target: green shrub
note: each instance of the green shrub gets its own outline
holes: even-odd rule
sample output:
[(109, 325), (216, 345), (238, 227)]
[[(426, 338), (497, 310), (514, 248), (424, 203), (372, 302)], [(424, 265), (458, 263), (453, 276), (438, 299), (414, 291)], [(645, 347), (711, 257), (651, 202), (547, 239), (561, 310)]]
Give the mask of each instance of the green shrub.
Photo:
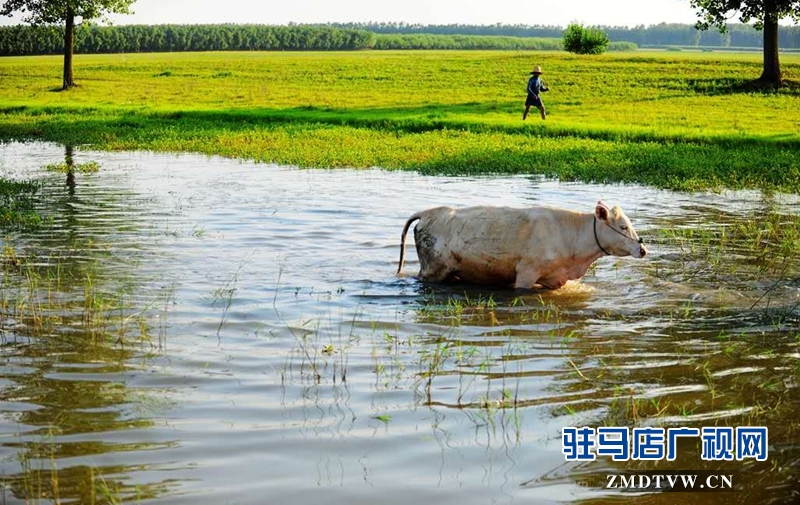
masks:
[(563, 37), (564, 48), (566, 51), (578, 54), (600, 54), (606, 51), (609, 44), (609, 39), (606, 33), (598, 29), (590, 28), (586, 28), (582, 25), (578, 24), (570, 24), (564, 32)]

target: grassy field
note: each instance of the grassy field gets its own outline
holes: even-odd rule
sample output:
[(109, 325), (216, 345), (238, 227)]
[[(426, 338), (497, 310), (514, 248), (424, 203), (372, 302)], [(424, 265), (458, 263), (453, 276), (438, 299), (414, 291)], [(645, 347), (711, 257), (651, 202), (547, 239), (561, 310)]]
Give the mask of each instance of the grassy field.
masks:
[[(442, 51), (431, 52), (267, 53), (178, 53), (77, 56), (75, 72), (80, 88), (64, 93), (54, 91), (61, 79), (59, 57), (0, 58), (0, 139), (35, 138), (112, 149), (144, 149), (199, 152), (314, 167), (381, 167), (436, 173), (539, 173), (571, 180), (638, 182), (674, 189), (758, 187), (800, 192), (800, 91), (796, 88), (769, 94), (735, 92), (736, 86), (760, 74), (759, 54), (630, 53), (583, 57), (563, 53)], [(543, 95), (550, 115), (545, 123), (534, 116), (524, 123), (520, 118), (529, 68), (541, 63), (552, 92)], [(781, 58), (786, 76), (796, 81), (800, 75), (800, 54)]]

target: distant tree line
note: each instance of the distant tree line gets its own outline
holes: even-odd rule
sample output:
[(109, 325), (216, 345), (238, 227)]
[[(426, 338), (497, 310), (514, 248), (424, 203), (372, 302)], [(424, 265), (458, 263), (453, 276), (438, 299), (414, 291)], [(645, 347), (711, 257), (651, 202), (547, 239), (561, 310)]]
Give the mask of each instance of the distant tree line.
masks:
[(472, 25), (460, 24), (438, 25), (411, 24), (402, 22), (365, 22), (363, 23), (330, 23), (322, 26), (329, 26), (341, 28), (366, 30), (378, 34), (411, 34), (422, 33), (448, 35), (471, 35), (494, 36), (531, 37), (550, 38), (561, 38), (565, 27), (553, 26), (516, 24), (512, 25), (499, 24), (491, 25)]
[[(544, 38), (500, 36), (460, 35), (418, 34), (377, 34), (374, 49), (451, 49), (474, 50), (530, 50), (553, 51), (564, 49), (563, 40), (559, 38)], [(607, 50), (614, 51), (629, 51), (638, 49), (636, 44), (626, 42), (610, 43)]]
[[(690, 24), (670, 24), (662, 23), (657, 25), (629, 27), (599, 26), (595, 27), (607, 33), (612, 42), (631, 42), (640, 46), (698, 46), (721, 47), (761, 47), (764, 35), (750, 25), (736, 23), (728, 25), (728, 33), (722, 35), (717, 31), (700, 31)], [(460, 24), (442, 25), (429, 25), (398, 23), (334, 23), (324, 26), (371, 31), (378, 34), (418, 34), (422, 33), (448, 35), (467, 35), (560, 38), (564, 31), (564, 27), (537, 25), (505, 25), (501, 24), (489, 25), (464, 25)], [(800, 48), (800, 26), (781, 26), (779, 30), (780, 47), (795, 49)]]
[[(447, 50), (451, 49), (470, 50), (529, 50), (552, 51), (564, 49), (562, 38), (544, 38), (500, 36), (460, 35), (418, 34), (377, 34), (374, 49), (382, 50), (403, 49), (436, 49)], [(638, 49), (636, 44), (625, 42), (619, 42), (608, 45), (608, 51), (630, 51)]]
[[(369, 31), (331, 27), (299, 25), (285, 26), (255, 25), (165, 25), (81, 26), (75, 29), (75, 53), (113, 53), (248, 50), (313, 50), (317, 51), (370, 49), (375, 45), (376, 35)], [(18, 26), (0, 27), (0, 56), (23, 55), (59, 54), (63, 52), (64, 42), (64, 28), (56, 26)]]
[[(78, 26), (75, 33), (75, 53), (164, 52), (240, 50), (276, 50), (305, 51), (384, 49), (475, 49), (552, 50), (561, 49), (561, 38), (564, 31), (561, 27), (515, 25), (415, 25), (399, 23), (353, 23), (347, 24), (274, 26), (270, 25), (168, 25)], [(674, 24), (660, 24), (646, 27), (600, 27), (612, 41), (609, 50), (631, 50), (639, 46), (760, 47), (764, 36), (750, 25), (732, 24), (726, 34), (698, 31), (692, 25)], [(63, 53), (64, 35), (63, 26), (0, 26), (0, 56), (51, 54)], [(781, 26), (780, 31), (781, 48), (800, 49), (800, 27)]]
[[(325, 51), (330, 50), (453, 49), (482, 50), (561, 50), (563, 46), (560, 38), (428, 34), (422, 33), (400, 34), (376, 34), (362, 29), (304, 25), (277, 26), (259, 25), (129, 25), (125, 26), (81, 26), (75, 30), (75, 53), (114, 53), (249, 50)], [(0, 27), (0, 56), (58, 54), (63, 53), (64, 36), (63, 27), (51, 26), (21, 26)], [(636, 50), (636, 44), (621, 42), (611, 44), (608, 50)]]
[(393, 49), (458, 49), (479, 50), (483, 49), (516, 50), (561, 50), (562, 46), (560, 39), (524, 37), (467, 35), (448, 35), (416, 33), (418, 34), (377, 34), (374, 49), (384, 50)]

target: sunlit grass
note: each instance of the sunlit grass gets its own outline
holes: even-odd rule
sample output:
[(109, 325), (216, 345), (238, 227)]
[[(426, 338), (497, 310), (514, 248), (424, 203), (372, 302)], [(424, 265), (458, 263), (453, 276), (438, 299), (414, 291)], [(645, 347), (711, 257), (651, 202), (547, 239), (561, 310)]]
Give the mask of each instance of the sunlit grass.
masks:
[[(637, 182), (677, 189), (720, 187), (771, 187), (794, 191), (800, 189), (800, 163), (795, 151), (800, 147), (800, 91), (793, 87), (769, 94), (735, 92), (736, 87), (759, 74), (759, 56), (750, 54), (626, 53), (587, 57), (552, 52), (426, 51), (418, 52), (310, 53), (212, 53), (79, 55), (75, 71), (80, 87), (67, 93), (56, 92), (61, 62), (57, 57), (0, 58), (0, 139), (39, 138), (106, 149), (143, 149), (198, 152), (310, 167), (379, 167), (419, 170), (426, 173), (538, 173), (570, 180)], [(531, 64), (542, 64), (552, 91), (544, 96), (549, 120), (521, 120), (525, 84)], [(800, 75), (800, 56), (785, 55), (782, 67), (790, 80)]]
[(95, 161), (90, 161), (90, 162), (78, 164), (63, 162), (49, 164), (45, 166), (45, 170), (52, 172), (65, 173), (63, 174), (76, 173), (88, 174), (99, 172), (99, 164)]

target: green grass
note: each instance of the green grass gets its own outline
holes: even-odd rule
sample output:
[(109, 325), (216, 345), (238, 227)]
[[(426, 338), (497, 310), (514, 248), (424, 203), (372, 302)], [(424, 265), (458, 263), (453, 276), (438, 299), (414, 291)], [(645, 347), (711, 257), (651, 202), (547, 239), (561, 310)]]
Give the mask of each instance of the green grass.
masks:
[(68, 174), (80, 173), (84, 174), (95, 173), (99, 171), (99, 164), (95, 161), (91, 161), (86, 163), (78, 164), (64, 162), (48, 164), (44, 167), (46, 171)]
[[(197, 152), (311, 167), (380, 167), (435, 173), (537, 173), (569, 180), (638, 182), (672, 189), (765, 188), (800, 191), (800, 114), (800, 91), (795, 87), (768, 94), (735, 92), (736, 87), (760, 74), (759, 54), (624, 53), (584, 57), (562, 53), (443, 51), (431, 52), (269, 53), (213, 53), (78, 55), (75, 71), (80, 88), (64, 93), (53, 91), (59, 84), (60, 59), (56, 57), (0, 58), (0, 139), (36, 138), (74, 144), (91, 144), (96, 148)], [(528, 70), (533, 64), (542, 64), (551, 92), (543, 96), (550, 115), (545, 123), (534, 117), (523, 123), (521, 115)], [(800, 56), (786, 54), (782, 59), (785, 75), (794, 80), (800, 73)]]
[(4, 231), (9, 230), (35, 227), (42, 223), (42, 219), (39, 213), (35, 211), (36, 194), (40, 188), (40, 184), (34, 181), (22, 181), (10, 180), (0, 177), (0, 230)]

